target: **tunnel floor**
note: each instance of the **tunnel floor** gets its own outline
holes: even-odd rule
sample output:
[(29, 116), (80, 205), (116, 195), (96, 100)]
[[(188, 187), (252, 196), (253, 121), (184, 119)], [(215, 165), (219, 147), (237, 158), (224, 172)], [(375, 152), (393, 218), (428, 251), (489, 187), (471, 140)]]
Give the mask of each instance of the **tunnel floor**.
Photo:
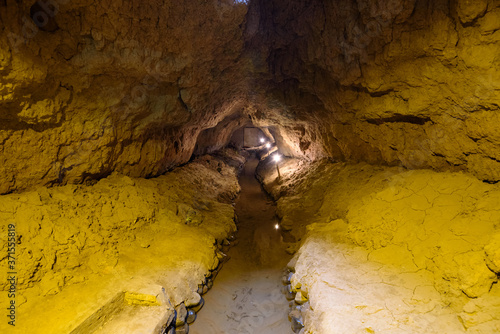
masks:
[(259, 333), (287, 334), (292, 333), (287, 316), (289, 310), (288, 303), (281, 291), (282, 287), (281, 280), (282, 272), (290, 258), (281, 239), (279, 230), (275, 228), (277, 221), (274, 202), (267, 197), (254, 175), (258, 160), (250, 159), (246, 164), (239, 180), (241, 188), (241, 192), (236, 202), (236, 212), (238, 220), (237, 244), (229, 250), (230, 260), (226, 263), (217, 277), (211, 290), (205, 296), (205, 306), (199, 313), (196, 321), (190, 327), (190, 333), (199, 334), (226, 333), (230, 334)]

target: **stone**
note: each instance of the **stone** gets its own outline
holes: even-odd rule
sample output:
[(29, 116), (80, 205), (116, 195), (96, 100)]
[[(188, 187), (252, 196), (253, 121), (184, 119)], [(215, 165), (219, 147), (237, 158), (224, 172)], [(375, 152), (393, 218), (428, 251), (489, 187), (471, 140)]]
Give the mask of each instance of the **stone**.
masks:
[(288, 285), (284, 287), (284, 292), (286, 299), (290, 301), (295, 299), (295, 294), (292, 290), (291, 286), (289, 285)]
[(219, 270), (215, 270), (211, 271), (210, 276), (210, 278), (213, 282), (217, 276), (219, 272)]
[(299, 333), (302, 328), (304, 328), (303, 320), (302, 317), (301, 313), (297, 310), (294, 310), (289, 314), (289, 318), (291, 322), (291, 327), (293, 332), (295, 333)]
[(220, 262), (218, 256), (215, 256), (211, 265), (209, 269), (211, 270), (215, 270), (220, 268)]
[(166, 314), (164, 314), (163, 318), (162, 318), (155, 329), (155, 332), (158, 332), (162, 334), (174, 334), (175, 328), (175, 322), (176, 314), (175, 309), (170, 309), (170, 311)]
[(192, 310), (196, 313), (197, 313), (203, 308), (204, 304), (205, 303), (203, 298), (200, 298), (200, 302), (196, 305), (190, 308)]
[(175, 332), (173, 333), (178, 334), (188, 334), (189, 332), (189, 325), (187, 324), (183, 324), (182, 326), (178, 327), (176, 325)]
[(202, 300), (202, 297), (197, 293), (193, 293), (189, 298), (184, 301), (184, 303), (188, 309), (196, 306), (200, 304)]
[(186, 323), (186, 319), (188, 314), (188, 312), (184, 303), (182, 303), (176, 307), (176, 318), (175, 327), (177, 328), (182, 326)]
[(297, 257), (293, 257), (288, 263), (287, 265), (287, 269), (291, 272), (295, 272), (295, 267), (297, 259)]
[(303, 307), (302, 304), (298, 304), (294, 301), (293, 305), (291, 307), (292, 312), (294, 310), (298, 310), (296, 311), (302, 312)]
[(301, 305), (308, 301), (307, 297), (300, 291), (298, 291), (295, 296), (295, 299), (294, 299), (297, 304)]
[(196, 319), (196, 312), (191, 309), (189, 309), (187, 313), (186, 323), (189, 325), (193, 323)]
[(217, 257), (220, 261), (220, 262), (224, 262), (228, 261), (226, 260), (228, 256), (223, 252), (220, 251), (216, 253)]
[(292, 272), (290, 272), (286, 273), (286, 274), (282, 276), (282, 283), (285, 285), (287, 285), (291, 283), (291, 281), (293, 274)]
[(292, 321), (292, 318), (300, 318), (302, 316), (300, 310), (294, 309), (293, 310), (289, 312), (288, 317), (289, 321)]

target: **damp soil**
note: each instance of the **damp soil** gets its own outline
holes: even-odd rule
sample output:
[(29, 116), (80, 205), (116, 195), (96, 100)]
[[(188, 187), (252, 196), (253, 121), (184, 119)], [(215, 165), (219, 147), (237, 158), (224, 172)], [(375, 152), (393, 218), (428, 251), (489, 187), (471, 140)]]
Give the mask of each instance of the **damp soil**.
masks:
[(198, 314), (197, 320), (190, 326), (190, 334), (244, 334), (248, 333), (271, 334), (288, 334), (292, 333), (287, 314), (289, 310), (288, 303), (282, 292), (281, 278), (283, 274), (283, 270), (291, 256), (286, 253), (280, 232), (276, 227), (278, 223), (275, 204), (262, 189), (260, 184), (255, 177), (255, 170), (258, 164), (258, 159), (250, 159), (246, 164), (239, 178), (241, 192), (236, 202), (236, 212), (238, 219), (238, 228), (237, 237), (227, 254), (230, 258), (224, 265), (214, 282), (213, 288), (203, 296), (205, 300), (205, 306)]

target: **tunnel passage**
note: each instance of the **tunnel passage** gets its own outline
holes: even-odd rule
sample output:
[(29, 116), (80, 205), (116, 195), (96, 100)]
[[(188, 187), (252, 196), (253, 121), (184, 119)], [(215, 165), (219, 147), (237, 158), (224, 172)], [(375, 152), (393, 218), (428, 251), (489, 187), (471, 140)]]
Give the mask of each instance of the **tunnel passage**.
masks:
[[(196, 322), (190, 327), (190, 333), (291, 333), (290, 325), (287, 318), (288, 308), (288, 303), (281, 292), (283, 286), (280, 281), (284, 268), (291, 257), (286, 251), (286, 246), (282, 241), (273, 201), (263, 191), (260, 184), (255, 177), (255, 170), (259, 160), (253, 157), (246, 164), (239, 177), (241, 191), (236, 202), (235, 211), (238, 218), (238, 231), (226, 254), (230, 258), (217, 275), (213, 283), (213, 287), (204, 297), (205, 305), (198, 315)], [(262, 133), (254, 128), (244, 128), (249, 130), (250, 144), (259, 144)]]
[[(391, 332), (434, 333), (499, 333), (498, 276), (500, 272), (498, 224), (498, 183), (500, 179), (499, 94), (499, 3), (495, 0), (396, 0), (392, 1), (364, 0), (265, 0), (235, 1), (231, 0), (127, 1), (0, 0), (0, 221), (0, 271), (6, 274), (14, 248), (17, 283), (1, 280), (2, 304), (19, 331), (44, 333), (161, 332), (171, 325), (177, 311), (192, 311), (202, 304), (198, 288), (225, 258), (220, 248), (236, 231), (233, 203), (239, 194), (238, 173), (253, 151), (262, 160), (257, 170), (258, 179), (276, 203), (280, 231), (288, 232), (286, 251), (295, 254), (287, 269), (294, 273), (285, 279), (286, 295), (294, 300), (289, 314), (295, 330), (313, 333)], [(283, 160), (275, 161), (265, 147), (245, 147), (245, 128), (260, 128)], [(11, 323), (0, 322), (0, 333), (12, 331)]]
[[(320, 0), (308, 2), (282, 0), (241, 2), (222, 1), (149, 4), (138, 11), (139, 3), (122, 6), (114, 2), (91, 9), (82, 5), (50, 1), (1, 3), (2, 27), (2, 127), (3, 159), (0, 188), (2, 194), (33, 189), (38, 186), (76, 184), (116, 172), (131, 176), (157, 176), (190, 160), (192, 153), (224, 147), (231, 132), (248, 122), (257, 127), (275, 129), (274, 138), (285, 155), (315, 160), (323, 158), (354, 162), (468, 172), (487, 182), (498, 182), (498, 148), (496, 134), (498, 74), (496, 70), (496, 2), (484, 0), (473, 4), (464, 0), (430, 2), (426, 0), (398, 1), (376, 5), (374, 0), (364, 0), (360, 3), (348, 0), (326, 5)], [(233, 129), (222, 129), (234, 116), (242, 122)], [(135, 15), (144, 19), (139, 25), (123, 19)], [(195, 148), (199, 136), (211, 145)], [(53, 19), (58, 29), (49, 27)]]

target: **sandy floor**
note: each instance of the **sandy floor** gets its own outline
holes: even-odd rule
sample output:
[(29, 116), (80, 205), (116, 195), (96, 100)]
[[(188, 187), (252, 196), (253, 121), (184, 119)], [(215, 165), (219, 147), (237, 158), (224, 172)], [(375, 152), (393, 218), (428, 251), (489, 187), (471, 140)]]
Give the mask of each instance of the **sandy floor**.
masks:
[(196, 322), (190, 326), (190, 334), (217, 334), (226, 333), (230, 334), (259, 333), (288, 334), (292, 333), (287, 316), (288, 312), (288, 303), (281, 291), (282, 286), (281, 281), (282, 271), (290, 257), (285, 252), (285, 247), (281, 240), (280, 232), (276, 230), (275, 226), (278, 222), (275, 217), (275, 207), (272, 201), (267, 198), (254, 176), (254, 172), (258, 162), (255, 158), (248, 161), (240, 178), (241, 193), (236, 203), (236, 210), (239, 222), (238, 227), (237, 240), (238, 244), (230, 249), (228, 254), (231, 258), (224, 266), (215, 281), (213, 288), (205, 296), (205, 306), (199, 313)]

